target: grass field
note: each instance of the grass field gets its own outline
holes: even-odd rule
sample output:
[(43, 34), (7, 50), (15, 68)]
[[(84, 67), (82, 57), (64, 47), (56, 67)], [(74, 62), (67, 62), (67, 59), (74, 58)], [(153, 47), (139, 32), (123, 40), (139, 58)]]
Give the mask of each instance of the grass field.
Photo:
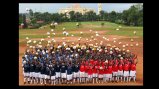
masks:
[[(118, 47), (123, 48), (122, 45), (127, 44), (131, 44), (135, 45), (133, 47), (129, 46), (124, 49), (128, 49), (132, 52), (138, 55), (139, 63), (138, 61), (137, 68), (137, 78), (136, 83), (114, 83), (96, 84), (88, 84), (90, 85), (85, 84), (85, 85), (90, 86), (101, 86), (121, 85), (127, 86), (136, 85), (143, 85), (143, 27), (139, 27), (129, 26), (122, 25), (109, 22), (102, 21), (97, 21), (95, 22), (81, 22), (81, 25), (78, 29), (76, 26), (76, 22), (65, 22), (60, 24), (54, 29), (54, 33), (56, 33), (56, 36), (52, 35), (51, 29), (48, 24), (47, 26), (46, 24), (46, 28), (42, 29), (19, 29), (19, 85), (24, 85), (23, 78), (23, 73), (21, 65), (22, 65), (22, 59), (21, 59), (24, 54), (24, 52), (26, 48), (26, 37), (29, 37), (30, 39), (37, 40), (37, 44), (38, 43), (41, 38), (45, 38), (45, 41), (41, 43), (43, 44), (47, 44), (47, 40), (51, 40), (53, 38), (58, 42), (55, 44), (62, 43), (63, 41), (67, 42), (66, 41), (70, 40), (70, 42), (75, 42), (75, 43), (79, 42), (78, 40), (79, 37), (82, 37), (82, 39), (80, 42), (85, 43), (86, 43), (85, 37), (86, 39), (87, 37), (90, 41), (92, 35), (95, 37), (95, 33), (97, 30), (100, 35), (100, 36), (95, 38), (97, 39), (98, 40), (94, 41), (88, 43), (98, 43), (101, 41), (103, 41), (104, 46), (105, 45), (108, 43), (115, 45)], [(62, 34), (63, 30), (62, 31), (63, 27), (65, 27), (67, 32), (69, 33), (69, 36), (67, 37)], [(101, 38), (104, 36), (110, 39), (110, 41), (108, 41)], [(46, 37), (48, 37), (47, 32), (50, 32), (51, 34), (49, 39)], [(115, 43), (113, 42), (113, 38), (117, 38), (116, 41), (118, 41)], [(105, 26), (101, 27), (101, 23), (104, 22)], [(134, 42), (129, 41), (132, 37), (134, 40)], [(135, 36), (133, 33), (135, 31), (137, 32)], [(62, 40), (63, 37), (67, 38), (65, 39), (67, 40)], [(137, 42), (139, 45), (140, 46), (135, 46), (136, 44)], [(81, 30), (83, 33), (83, 35), (80, 34)], [(122, 44), (118, 44), (118, 42), (121, 42), (122, 42)], [(33, 43), (32, 43), (30, 44), (33, 45), (37, 45)], [(118, 31), (115, 29), (119, 28), (119, 30)], [(91, 28), (92, 32), (89, 31)], [(73, 33), (74, 37), (71, 36)], [(121, 28), (118, 27), (121, 26)], [(77, 86), (80, 84), (76, 85)], [(62, 86), (64, 85), (59, 85)]]
[[(137, 35), (135, 36), (139, 36), (142, 37), (143, 35), (143, 27), (139, 27), (127, 26), (117, 24), (109, 22), (104, 22), (105, 24), (102, 28), (100, 24), (104, 21), (99, 21), (101, 22), (81, 22), (82, 25), (78, 29), (76, 26), (76, 22), (65, 22), (61, 24), (58, 25), (55, 30), (55, 33), (59, 33), (54, 36), (51, 37), (64, 37), (64, 35), (62, 35), (62, 28), (65, 27), (67, 32), (71, 31), (74, 31), (82, 29), (85, 30), (89, 29), (101, 31), (105, 31), (105, 30), (109, 32), (105, 33), (105, 35), (119, 35), (130, 36), (134, 36), (133, 33), (134, 30), (137, 31)], [(44, 29), (20, 29), (19, 32), (19, 39), (25, 39), (25, 37), (34, 38), (47, 38), (47, 36), (46, 32), (50, 31), (50, 28), (48, 24), (47, 27)], [(80, 33), (75, 33), (73, 34), (72, 32), (73, 35), (78, 37), (81, 36)], [(86, 34), (84, 35), (82, 36), (84, 37), (89, 36), (91, 35)], [(121, 29), (118, 31), (116, 31), (117, 28)], [(122, 28), (119, 28), (119, 26), (122, 26)], [(71, 36), (71, 32), (70, 32), (70, 34)], [(41, 34), (42, 33), (44, 34)]]

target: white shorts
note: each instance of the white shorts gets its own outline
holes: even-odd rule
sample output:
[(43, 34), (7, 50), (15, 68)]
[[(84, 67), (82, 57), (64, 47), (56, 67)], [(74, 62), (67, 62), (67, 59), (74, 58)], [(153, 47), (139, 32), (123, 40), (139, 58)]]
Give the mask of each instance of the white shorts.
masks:
[(118, 70), (118, 76), (123, 76), (123, 71)]
[(93, 73), (92, 77), (95, 78), (99, 77), (98, 76), (98, 74), (97, 73)]
[(74, 72), (73, 75), (74, 78), (78, 78), (79, 76), (79, 72)]
[(88, 73), (85, 72), (85, 76), (83, 77), (88, 77)]
[(51, 80), (55, 80), (55, 76), (51, 76)]
[(66, 73), (61, 73), (61, 78), (66, 78)]
[(72, 74), (68, 74), (70, 75), (67, 75), (67, 80), (72, 80)]
[(103, 78), (103, 74), (99, 74), (98, 77), (99, 78)]
[(88, 78), (92, 78), (92, 75), (88, 75)]
[(80, 78), (85, 77), (85, 73), (80, 71)]
[(112, 78), (112, 74), (107, 74), (107, 78)]
[(39, 78), (45, 78), (45, 75), (43, 74), (38, 75), (41, 77)]
[(34, 77), (39, 77), (39, 73), (37, 72), (38, 73), (34, 73)]
[(43, 75), (46, 77), (43, 79), (50, 79), (50, 76), (48, 75)]
[(25, 72), (23, 73), (24, 77), (27, 77), (27, 74)]
[(117, 76), (118, 72), (113, 72), (113, 76)]
[(33, 77), (34, 76), (34, 72), (30, 72), (30, 75), (28, 76)]
[(55, 77), (58, 78), (62, 77), (60, 76), (60, 72), (56, 72), (56, 73)]
[(124, 77), (129, 76), (129, 71), (124, 71)]
[(131, 78), (132, 77), (136, 76), (136, 71), (132, 71), (131, 69), (130, 74)]
[(29, 76), (29, 72), (24, 72), (24, 76), (27, 77)]
[(109, 74), (105, 74), (105, 78), (109, 78), (110, 75)]
[(103, 78), (106, 78), (106, 74), (103, 74)]

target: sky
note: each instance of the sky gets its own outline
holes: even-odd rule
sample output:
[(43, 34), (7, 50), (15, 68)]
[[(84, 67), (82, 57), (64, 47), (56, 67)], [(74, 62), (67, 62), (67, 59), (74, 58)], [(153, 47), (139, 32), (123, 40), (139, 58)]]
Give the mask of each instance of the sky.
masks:
[[(73, 5), (75, 3), (19, 3), (19, 13), (26, 13), (26, 8), (32, 9), (34, 12), (45, 12), (54, 13), (59, 12), (57, 11), (61, 8), (65, 8)], [(124, 10), (128, 9), (133, 5), (137, 3), (102, 3), (102, 10), (109, 12), (114, 11), (118, 12), (122, 12)], [(81, 4), (79, 3), (81, 7), (91, 8), (93, 9), (97, 12), (98, 7), (97, 6), (98, 3), (81, 3)]]

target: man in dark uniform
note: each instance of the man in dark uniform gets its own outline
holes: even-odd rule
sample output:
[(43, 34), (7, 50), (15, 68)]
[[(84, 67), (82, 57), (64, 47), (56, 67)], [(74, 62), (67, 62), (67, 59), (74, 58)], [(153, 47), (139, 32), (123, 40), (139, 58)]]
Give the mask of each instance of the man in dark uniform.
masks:
[(41, 78), (40, 81), (42, 85), (44, 80), (45, 69), (46, 69), (43, 63), (41, 63), (41, 71), (40, 69), (41, 76)]
[(29, 74), (30, 68), (29, 70), (30, 66), (29, 68), (29, 63), (25, 61), (23, 65), (24, 71), (24, 85), (27, 81), (28, 84), (28, 80), (26, 79), (29, 79)]
[(40, 72), (40, 68), (41, 66), (39, 61), (37, 61), (36, 67), (35, 70), (36, 77), (35, 75), (36, 82), (38, 85), (39, 81)]
[(33, 60), (30, 65), (30, 76), (31, 82), (30, 82), (32, 85), (34, 78), (35, 68), (35, 64)]
[(53, 65), (50, 65), (50, 67), (51, 75), (50, 73), (51, 79), (51, 84), (54, 84), (54, 86), (56, 82), (55, 79), (56, 81), (55, 74), (56, 76), (55, 64), (51, 64)]
[(48, 63), (46, 63), (46, 67), (45, 74), (45, 81), (44, 79), (45, 83), (46, 84), (50, 79), (50, 69)]
[(56, 83), (60, 84), (61, 83), (60, 79), (61, 77), (61, 73), (60, 72), (61, 66), (59, 62), (57, 60), (55, 65), (55, 69), (56, 77), (55, 75), (56, 81)]
[(74, 70), (75, 74), (74, 75), (76, 79), (78, 82), (79, 84), (80, 75), (79, 77), (79, 72), (80, 66), (79, 62), (76, 62)]
[[(75, 83), (76, 76), (75, 76), (75, 62), (74, 61), (72, 62), (72, 79), (73, 79), (73, 83)], [(74, 60), (74, 59), (73, 59)]]
[(72, 85), (72, 80), (71, 82), (72, 78), (72, 68), (71, 61), (67, 66), (67, 84), (71, 83)]
[(61, 71), (62, 84), (64, 80), (66, 84), (66, 77), (67, 67), (64, 63), (63, 61), (61, 67), (60, 73)]

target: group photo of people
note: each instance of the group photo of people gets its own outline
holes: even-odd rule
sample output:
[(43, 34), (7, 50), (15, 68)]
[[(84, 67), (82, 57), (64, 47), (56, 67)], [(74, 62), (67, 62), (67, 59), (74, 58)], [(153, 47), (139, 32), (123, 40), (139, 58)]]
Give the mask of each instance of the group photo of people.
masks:
[(107, 44), (107, 46), (102, 45), (98, 46), (91, 46), (87, 44), (81, 45), (79, 44), (75, 45), (73, 44), (66, 46), (58, 44), (57, 48), (53, 45), (47, 46), (33, 46), (35, 47), (30, 46), (26, 49), (25, 54), (22, 58), (23, 59), (22, 63), (24, 78), (24, 83), (33, 84), (63, 84), (72, 84), (79, 83), (77, 84), (88, 83), (98, 83), (117, 82), (135, 82), (136, 80), (136, 73), (137, 55), (133, 54), (130, 50), (121, 49), (118, 47), (113, 47), (109, 44)]

